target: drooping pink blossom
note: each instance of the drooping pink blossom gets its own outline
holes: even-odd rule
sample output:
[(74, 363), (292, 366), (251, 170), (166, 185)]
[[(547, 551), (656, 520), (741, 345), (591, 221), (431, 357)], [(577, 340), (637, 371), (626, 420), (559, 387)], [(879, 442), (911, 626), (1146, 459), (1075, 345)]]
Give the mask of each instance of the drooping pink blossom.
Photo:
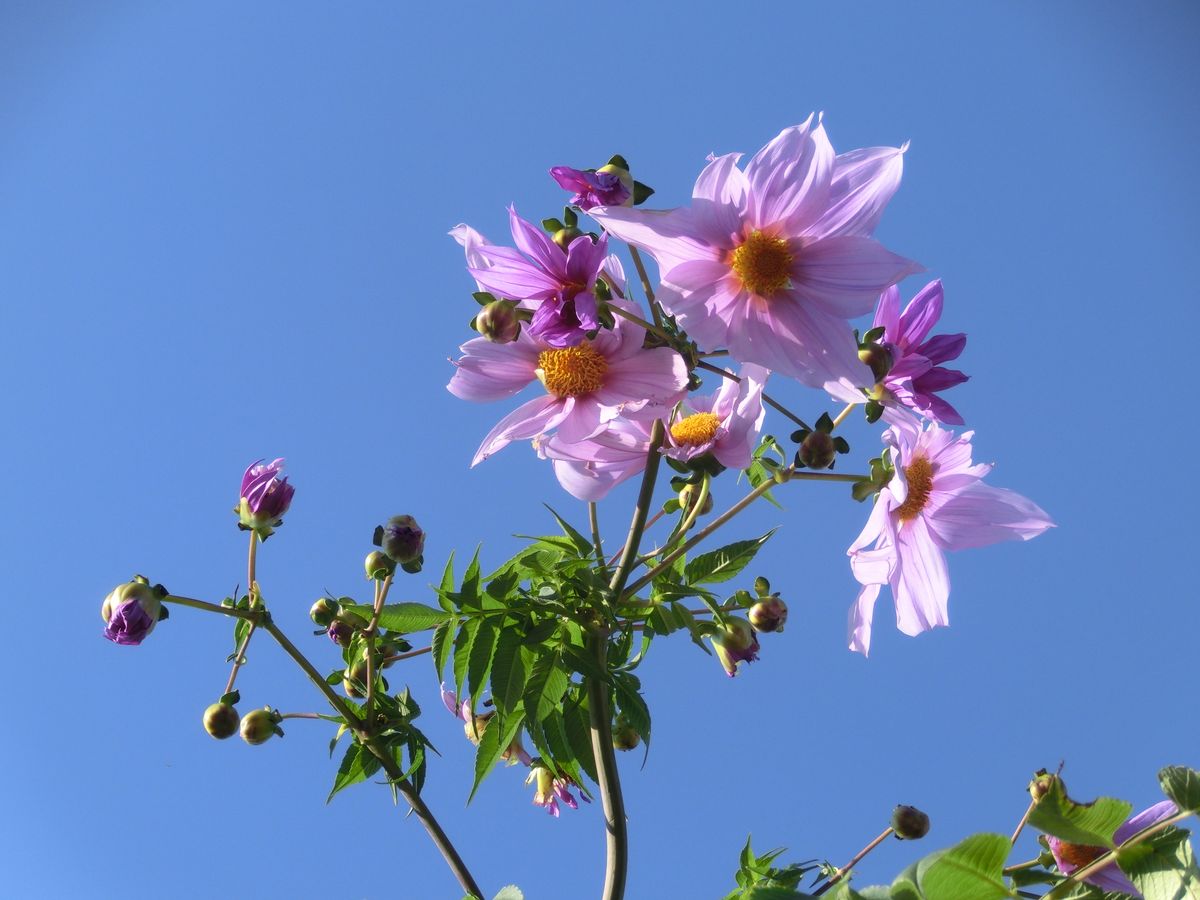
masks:
[(765, 416), (761, 395), (770, 372), (760, 366), (749, 364), (742, 366), (739, 382), (724, 378), (716, 392), (707, 396), (689, 395), (681, 405), (681, 414), (670, 425), (665, 453), (675, 459), (687, 461), (710, 453), (723, 467), (740, 469), (749, 467)]
[(811, 116), (805, 123), (784, 130), (749, 161), (744, 172), (736, 167), (741, 154), (714, 157), (696, 180), (691, 206), (665, 211), (602, 207), (590, 212), (610, 233), (651, 253), (659, 264), (662, 284), (658, 299), (703, 350), (727, 347), (734, 359), (760, 365), (844, 396), (869, 383), (870, 373), (860, 361), (848, 320), (870, 311), (881, 291), (921, 267), (891, 252), (870, 237), (901, 176), (903, 148), (868, 148), (835, 156), (819, 118)]
[[(1077, 869), (1090, 863), (1107, 852), (1108, 848), (1070, 843), (1053, 836), (1047, 835), (1048, 844), (1059, 870), (1068, 875)], [(1115, 830), (1113, 843), (1119, 845), (1140, 831), (1178, 814), (1178, 808), (1172, 801), (1164, 800), (1131, 817)], [(1083, 880), (1103, 890), (1121, 893), (1140, 899), (1142, 895), (1115, 862), (1086, 876)]]
[(896, 473), (878, 495), (865, 528), (848, 550), (853, 574), (862, 586), (849, 617), (849, 649), (866, 654), (869, 650), (874, 606), (882, 585), (890, 585), (897, 613), (897, 628), (912, 636), (939, 625), (947, 625), (950, 585), (944, 552), (984, 546), (1007, 540), (1030, 540), (1054, 525), (1043, 509), (1019, 494), (983, 484), (982, 479), (993, 466), (971, 463), (971, 431), (957, 436), (931, 422), (922, 429), (906, 424), (893, 425), (884, 435)]

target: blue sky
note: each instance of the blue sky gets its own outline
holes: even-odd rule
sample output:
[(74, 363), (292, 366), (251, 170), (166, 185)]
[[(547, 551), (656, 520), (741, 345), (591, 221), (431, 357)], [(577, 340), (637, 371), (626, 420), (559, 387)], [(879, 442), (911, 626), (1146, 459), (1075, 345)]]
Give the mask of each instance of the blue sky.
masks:
[[(792, 606), (787, 632), (764, 641), (763, 659), (734, 680), (682, 639), (660, 642), (642, 674), (657, 736), (647, 762), (623, 757), (633, 849), (630, 898), (721, 896), (743, 840), (842, 862), (881, 829), (898, 801), (926, 808), (935, 824), (923, 847), (888, 842), (862, 867), (861, 883), (889, 878), (913, 858), (977, 830), (1008, 831), (1023, 812), (1029, 772), (1064, 760), (1072, 791), (1154, 802), (1159, 765), (1199, 763), (1192, 639), (1200, 618), (1190, 574), (1195, 304), (1197, 14), (1189, 3), (762, 4), (457, 5), (11, 2), (0, 13), (0, 365), (4, 372), (0, 548), (13, 613), (3, 763), (10, 776), (0, 823), (4, 893), (25, 897), (458, 897), (423, 836), (378, 787), (356, 787), (323, 806), (333, 772), (324, 725), (302, 721), (261, 749), (207, 738), (199, 719), (227, 677), (228, 625), (181, 609), (140, 648), (120, 649), (100, 639), (99, 603), (113, 585), (140, 571), (181, 593), (218, 600), (243, 579), (245, 542), (230, 513), (246, 463), (285, 455), (298, 493), (285, 527), (260, 556), (260, 581), (277, 618), (323, 666), (337, 659), (326, 639), (306, 637), (308, 605), (325, 590), (363, 593), (360, 565), (375, 524), (406, 511), (426, 525), (430, 568), (482, 541), (484, 562), (502, 561), (518, 534), (547, 529), (546, 500), (582, 523), (582, 512), (528, 449), (515, 445), (473, 471), (466, 468), (480, 438), (508, 407), (462, 404), (443, 389), (474, 308), (460, 253), (445, 231), (463, 220), (500, 239), (510, 201), (531, 219), (556, 214), (564, 197), (545, 173), (552, 164), (596, 165), (619, 151), (667, 205), (683, 202), (708, 152), (750, 151), (818, 109), (837, 149), (911, 141), (903, 181), (878, 236), (946, 281), (945, 330), (970, 333), (962, 364), (973, 380), (952, 392), (999, 484), (1032, 496), (1060, 526), (1032, 543), (972, 551), (952, 557), (951, 627), (912, 640), (895, 632), (881, 604), (870, 661), (845, 650), (845, 614), (856, 590), (843, 554), (867, 513), (834, 486), (789, 485), (784, 511), (756, 508), (728, 532), (735, 538), (782, 526), (756, 564)], [(432, 668), (421, 658), (395, 674), (426, 704), (425, 728), (444, 755), (432, 763), (426, 795), (488, 890), (516, 881), (533, 900), (597, 893), (604, 835), (594, 807), (553, 820), (534, 809), (516, 771), (497, 771), (465, 811), (472, 757), (456, 722), (437, 707)], [(315, 709), (316, 697), (273, 645), (260, 641), (240, 680), (244, 708)], [(857, 460), (877, 453), (877, 436), (860, 423), (847, 429)], [(629, 489), (601, 513), (613, 535), (628, 522)], [(790, 386), (779, 391), (813, 415), (830, 405), (814, 392)], [(430, 599), (421, 576), (402, 584), (407, 599)], [(720, 481), (718, 505), (741, 491)]]

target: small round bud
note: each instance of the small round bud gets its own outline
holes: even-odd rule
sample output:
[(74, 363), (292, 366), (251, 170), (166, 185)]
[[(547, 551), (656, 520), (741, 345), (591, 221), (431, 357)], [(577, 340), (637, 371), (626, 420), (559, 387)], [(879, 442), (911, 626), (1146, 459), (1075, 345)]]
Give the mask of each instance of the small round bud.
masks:
[(121, 645), (136, 645), (141, 643), (153, 630), (158, 621), (166, 616), (160, 599), (166, 594), (165, 589), (151, 587), (143, 576), (137, 576), (131, 581), (117, 586), (104, 599), (101, 612), (102, 618), (106, 624), (103, 633), (107, 639)]
[(274, 714), (270, 707), (253, 710), (241, 719), (240, 733), (243, 740), (250, 745), (261, 745), (276, 734), (276, 722)]
[(1032, 799), (1036, 802), (1041, 800), (1044, 796), (1052, 790), (1055, 784), (1059, 779), (1057, 775), (1049, 773), (1044, 769), (1038, 771), (1033, 779), (1029, 784), (1028, 789)]
[[(679, 494), (679, 503), (684, 510), (690, 512), (696, 501), (700, 492), (700, 485), (693, 483), (685, 484)], [(705, 495), (704, 502), (699, 511), (700, 515), (708, 514), (713, 508), (713, 497), (711, 491)]]
[(913, 806), (899, 805), (893, 810), (891, 825), (897, 837), (904, 840), (913, 840), (922, 838), (929, 832), (930, 822), (928, 815)]
[(208, 734), (216, 739), (223, 740), (238, 732), (240, 717), (236, 709), (228, 704), (218, 702), (207, 707), (203, 715), (203, 725)]
[(787, 619), (788, 610), (786, 604), (778, 596), (774, 595), (759, 601), (750, 608), (748, 615), (749, 620), (754, 630), (761, 633), (782, 632)]
[(354, 630), (348, 623), (341, 621), (332, 621), (327, 629), (327, 634), (332, 641), (342, 647), (348, 647), (352, 641), (354, 634)]
[(332, 598), (322, 597), (315, 602), (310, 609), (310, 617), (314, 623), (320, 627), (328, 628), (334, 621), (340, 609), (338, 602)]
[(753, 585), (755, 593), (760, 597), (764, 598), (770, 596), (771, 591), (770, 582), (764, 576), (757, 576)]
[(516, 340), (519, 335), (521, 326), (516, 306), (513, 302), (505, 300), (496, 300), (487, 304), (475, 318), (475, 329), (489, 341), (501, 344), (509, 343)]
[(576, 227), (565, 227), (555, 232), (552, 238), (553, 242), (565, 250), (569, 247), (570, 243), (583, 234), (581, 230)]
[(623, 715), (618, 715), (613, 731), (613, 747), (620, 751), (630, 751), (637, 747), (640, 742), (640, 737), (637, 732)]
[(877, 382), (881, 382), (890, 371), (894, 362), (892, 353), (885, 345), (877, 344), (871, 344), (857, 351), (861, 361), (867, 364)]
[(812, 431), (803, 440), (798, 451), (799, 459), (804, 465), (817, 470), (826, 469), (830, 467), (836, 459), (837, 453), (835, 441), (831, 435), (821, 431)]
[(369, 678), (368, 666), (365, 659), (361, 659), (353, 664), (343, 679), (343, 689), (349, 697), (362, 699), (365, 695), (365, 690), (359, 687), (360, 683), (364, 688)]
[(395, 571), (396, 563), (384, 553), (380, 551), (373, 551), (365, 557), (364, 566), (367, 580), (384, 580)]
[(395, 562), (402, 565), (409, 564), (419, 560), (423, 552), (425, 534), (413, 517), (408, 515), (393, 516), (381, 529), (378, 542), (383, 552)]

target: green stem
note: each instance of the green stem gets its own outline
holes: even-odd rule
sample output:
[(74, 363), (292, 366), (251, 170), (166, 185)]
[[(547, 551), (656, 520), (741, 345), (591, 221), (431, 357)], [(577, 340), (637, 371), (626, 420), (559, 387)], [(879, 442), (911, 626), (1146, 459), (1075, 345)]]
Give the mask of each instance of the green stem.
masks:
[(433, 646), (430, 646), (388, 657), (385, 660), (385, 662), (392, 662), (399, 661), (419, 656), (431, 652)]
[(262, 612), (238, 609), (191, 598), (174, 595), (168, 595), (162, 599), (165, 602), (247, 620), (253, 623), (260, 617)]
[(893, 828), (889, 826), (888, 828), (856, 854), (850, 861), (836, 871), (827, 882), (814, 892), (814, 896), (819, 896), (838, 882), (869, 853), (893, 833)]
[(607, 565), (604, 553), (602, 547), (602, 542), (599, 527), (597, 505), (595, 502), (588, 502), (589, 525), (598, 567), (600, 568), (602, 575), (607, 575)]
[[(711, 478), (710, 474), (704, 473), (702, 477), (701, 485), (698, 495), (694, 497), (692, 505), (681, 517), (680, 521), (659, 550), (649, 556), (651, 558), (669, 550), (676, 541), (684, 537), (696, 521), (705, 502), (708, 498)], [(648, 557), (643, 557), (640, 561), (645, 561)]]
[(651, 286), (650, 281), (639, 251), (636, 247), (630, 244), (628, 247), (638, 273), (655, 325), (661, 327), (662, 323), (662, 317)]
[(309, 719), (318, 720), (322, 719), (321, 714), (313, 713), (286, 713), (279, 716), (280, 721), (290, 719)]
[[(627, 824), (612, 734), (612, 715), (607, 681), (590, 676), (586, 679), (591, 737), (606, 828), (606, 864), (602, 900), (620, 900), (624, 897), (628, 860), (628, 837)], [(588, 640), (593, 659), (602, 672), (608, 673), (608, 630), (597, 626), (590, 634)]]
[(633, 313), (615, 304), (610, 304), (607, 308), (616, 315), (638, 325), (648, 331), (654, 334), (660, 338), (670, 346), (674, 346), (677, 340), (661, 328)]
[[(258, 542), (258, 534), (253, 529), (250, 533), (247, 568), (249, 607), (252, 611), (259, 606), (258, 590), (256, 583), (256, 553)], [(223, 694), (230, 694), (234, 689), (235, 683), (241, 667), (245, 662), (245, 652), (257, 627), (257, 620), (251, 620), (248, 630), (237, 648), (225, 689)]]
[(646, 465), (629, 533), (616, 571), (610, 583), (610, 589), (614, 598), (620, 596), (637, 557), (641, 539), (645, 529), (648, 512), (661, 460), (660, 449), (665, 437), (665, 430), (662, 420), (655, 420), (651, 432)]
[(844, 408), (832, 422), (834, 428), (836, 429), (846, 418), (853, 410), (859, 404), (855, 403), (850, 403)]

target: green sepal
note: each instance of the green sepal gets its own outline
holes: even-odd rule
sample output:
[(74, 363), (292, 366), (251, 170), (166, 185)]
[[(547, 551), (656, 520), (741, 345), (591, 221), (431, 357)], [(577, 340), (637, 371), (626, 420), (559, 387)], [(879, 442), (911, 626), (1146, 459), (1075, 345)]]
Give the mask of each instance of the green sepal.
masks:
[(634, 205), (639, 205), (645, 202), (651, 196), (655, 193), (654, 189), (643, 183), (635, 180), (633, 192), (633, 201)]

